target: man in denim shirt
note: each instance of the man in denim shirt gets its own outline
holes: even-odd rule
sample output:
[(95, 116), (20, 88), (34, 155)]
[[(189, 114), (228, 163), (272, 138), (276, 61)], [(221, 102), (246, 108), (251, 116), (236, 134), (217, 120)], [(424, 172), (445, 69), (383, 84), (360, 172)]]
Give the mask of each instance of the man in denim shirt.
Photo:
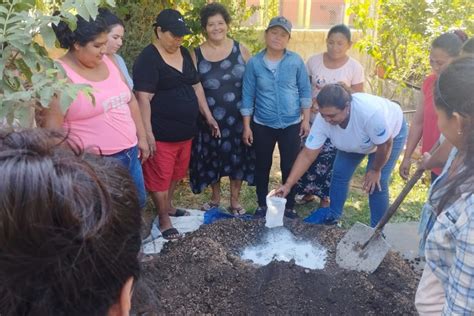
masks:
[[(266, 213), (266, 197), (268, 193), (269, 176), (273, 158), (273, 152), (276, 142), (279, 148), (281, 162), (282, 182), (286, 181), (292, 166), (299, 152), (301, 138), (308, 135), (310, 127), (311, 88), (308, 75), (303, 61), (300, 56), (293, 52), (286, 50), (290, 37), (292, 24), (285, 18), (281, 16), (272, 19), (265, 33), (266, 48), (248, 61), (244, 76), (243, 85), (243, 97), (241, 109), (244, 124), (243, 139), (244, 143), (249, 146), (254, 145), (257, 159), (255, 173), (258, 207), (255, 213), (255, 217), (263, 217)], [(285, 216), (295, 219), (297, 215), (293, 208), (295, 193), (293, 189), (287, 198)]]

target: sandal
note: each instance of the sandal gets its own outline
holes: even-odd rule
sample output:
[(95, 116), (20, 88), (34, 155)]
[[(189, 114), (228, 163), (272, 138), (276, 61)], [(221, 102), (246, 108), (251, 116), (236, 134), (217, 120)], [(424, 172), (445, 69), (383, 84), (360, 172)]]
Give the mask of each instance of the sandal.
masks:
[(244, 208), (240, 206), (238, 207), (234, 207), (230, 206), (229, 208), (228, 206), (228, 212), (233, 215), (236, 216), (241, 216), (246, 214), (247, 212)]
[(161, 232), (163, 238), (167, 240), (176, 240), (181, 238), (181, 236), (177, 229), (173, 227)]
[(219, 203), (215, 203), (215, 202), (210, 201), (205, 203), (204, 203), (202, 207), (201, 208), (202, 211), (207, 211), (213, 208), (217, 208), (221, 205)]
[(310, 194), (306, 194), (297, 198), (295, 198), (295, 203), (299, 205), (302, 205), (313, 202), (317, 199), (316, 198), (314, 195)]
[(189, 216), (190, 214), (189, 212), (184, 209), (176, 208), (175, 214), (174, 212), (173, 214), (169, 213), (168, 215), (174, 217)]
[(330, 201), (329, 197), (324, 197), (326, 198), (321, 198), (320, 200), (320, 204), (319, 208), (323, 207), (323, 208), (331, 206), (330, 205)]

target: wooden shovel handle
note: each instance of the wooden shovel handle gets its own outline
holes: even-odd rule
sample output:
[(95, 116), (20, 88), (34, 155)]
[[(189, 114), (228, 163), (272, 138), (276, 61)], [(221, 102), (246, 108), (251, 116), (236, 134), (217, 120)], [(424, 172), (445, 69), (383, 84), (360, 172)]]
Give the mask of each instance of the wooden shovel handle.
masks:
[(375, 228), (376, 233), (381, 231), (385, 225), (395, 213), (402, 202), (406, 196), (411, 190), (416, 183), (422, 176), (425, 170), (419, 167), (416, 171), (406, 184), (402, 191), (400, 193), (395, 200), (390, 206), (384, 215)]

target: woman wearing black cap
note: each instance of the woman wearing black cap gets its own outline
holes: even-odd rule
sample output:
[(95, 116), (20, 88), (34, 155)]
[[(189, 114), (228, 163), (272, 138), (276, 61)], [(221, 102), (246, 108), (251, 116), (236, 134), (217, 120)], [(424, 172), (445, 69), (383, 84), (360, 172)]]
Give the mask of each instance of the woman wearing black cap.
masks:
[(154, 25), (154, 31), (157, 40), (145, 48), (136, 60), (133, 69), (133, 75), (134, 87), (144, 121), (151, 157), (143, 167), (146, 187), (151, 194), (153, 200), (158, 210), (159, 225), (164, 238), (169, 239), (179, 238), (179, 232), (172, 226), (169, 216), (178, 216), (187, 215), (186, 211), (174, 208), (171, 201), (177, 182), (186, 176), (190, 158), (191, 142), (197, 131), (197, 118), (200, 111), (212, 130), (212, 136), (220, 137), (219, 127), (209, 110), (200, 81), (189, 52), (181, 46), (184, 35), (190, 34), (183, 17), (178, 11), (171, 9), (164, 9), (157, 17)]

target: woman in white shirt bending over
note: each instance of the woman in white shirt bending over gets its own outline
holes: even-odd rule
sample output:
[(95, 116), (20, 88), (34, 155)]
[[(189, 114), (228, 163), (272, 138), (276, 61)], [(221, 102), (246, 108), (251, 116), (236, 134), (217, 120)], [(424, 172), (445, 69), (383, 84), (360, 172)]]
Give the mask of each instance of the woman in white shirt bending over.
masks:
[(407, 128), (400, 106), (392, 101), (376, 96), (364, 93), (356, 93), (352, 95), (349, 89), (341, 84), (329, 84), (322, 88), (317, 97), (319, 112), (316, 117), (305, 145), (299, 155), (285, 184), (273, 193), (284, 197), (318, 156), (328, 137), (338, 150), (335, 159), (330, 189), (330, 206), (318, 209), (312, 216), (313, 222), (327, 224), (334, 224), (340, 218), (348, 192), (351, 178), (357, 167), (366, 156), (368, 156), (367, 170), (364, 179), (364, 189), (369, 195), (369, 204), (371, 212), (371, 227), (375, 226), (388, 208), (389, 200), (388, 183), (393, 169), (406, 140)]
[[(311, 56), (308, 60), (306, 64), (311, 81), (312, 91), (312, 111), (311, 122), (312, 122), (318, 110), (316, 98), (321, 88), (328, 84), (341, 82), (350, 87), (352, 92), (363, 92), (364, 76), (364, 71), (362, 65), (356, 60), (348, 56), (347, 53), (352, 46), (350, 29), (345, 24), (340, 24), (332, 27), (329, 31), (326, 41), (327, 51)], [(298, 182), (296, 187), (297, 201), (301, 204), (315, 200), (315, 195), (320, 198), (320, 207), (325, 207), (329, 206), (329, 190), (333, 165), (336, 154), (336, 149), (329, 139), (327, 139), (318, 157)]]

